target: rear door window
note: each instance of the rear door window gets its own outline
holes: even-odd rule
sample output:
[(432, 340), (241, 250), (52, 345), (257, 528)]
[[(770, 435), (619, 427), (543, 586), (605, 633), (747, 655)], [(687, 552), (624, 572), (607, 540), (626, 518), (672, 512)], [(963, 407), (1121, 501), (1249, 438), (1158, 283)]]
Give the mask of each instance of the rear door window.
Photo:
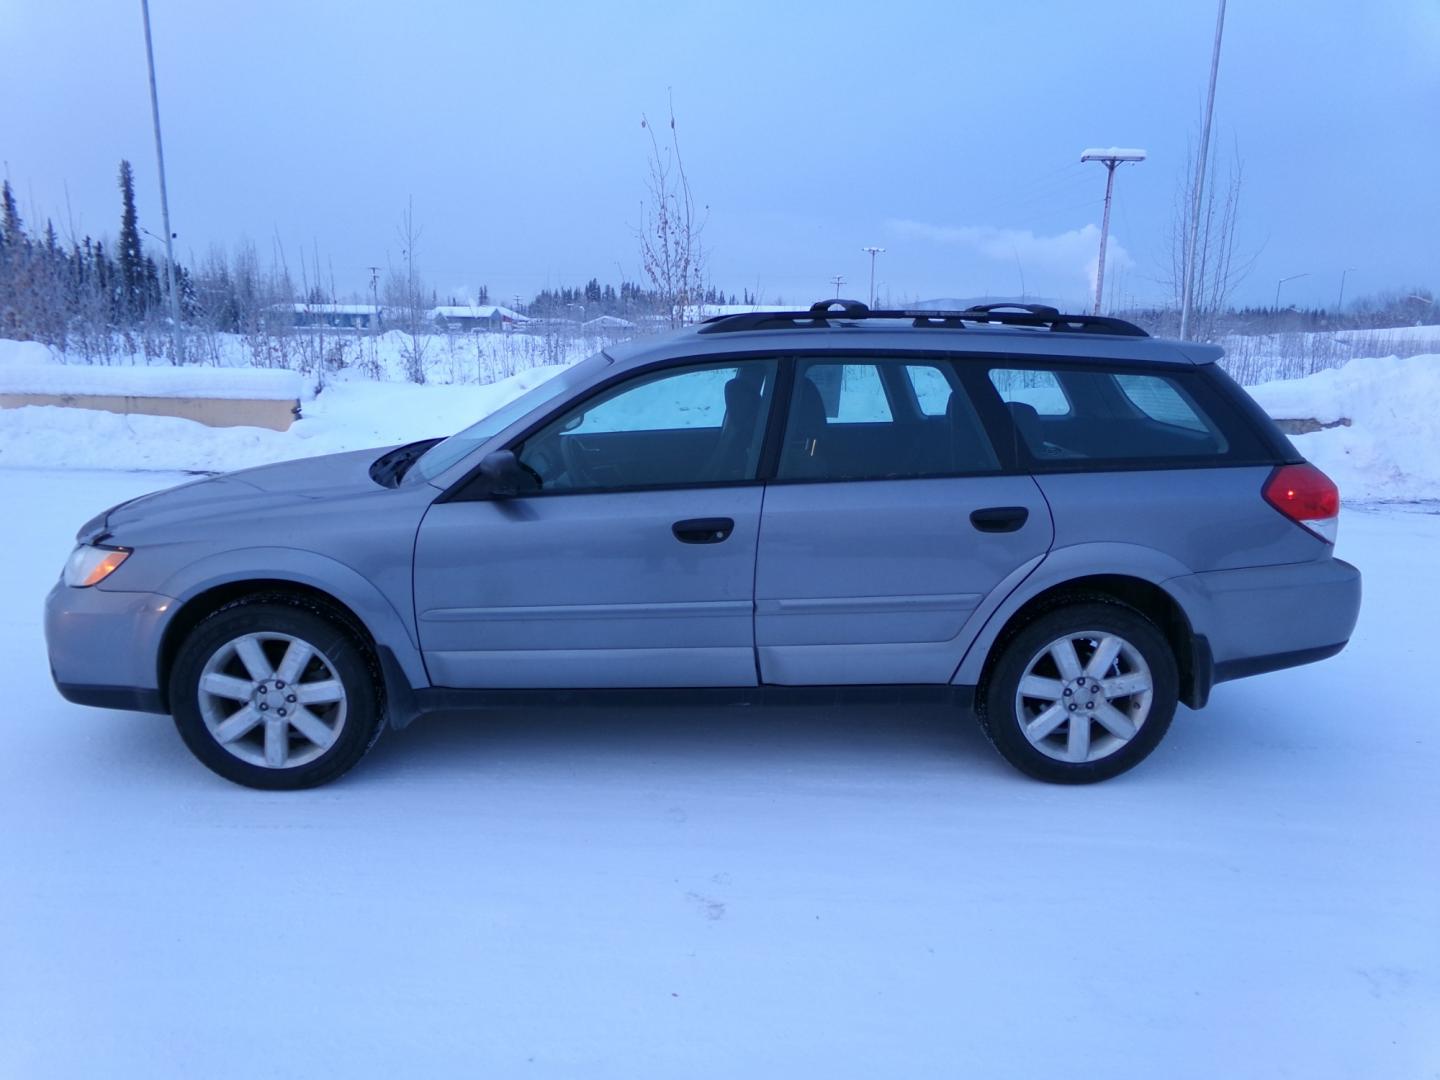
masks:
[[(777, 474), (779, 480), (845, 480), (900, 479), (992, 472), (1000, 467), (977, 416), (951, 365), (876, 363), (860, 361), (803, 358), (796, 361), (795, 379)], [(907, 379), (916, 399), (908, 402)]]

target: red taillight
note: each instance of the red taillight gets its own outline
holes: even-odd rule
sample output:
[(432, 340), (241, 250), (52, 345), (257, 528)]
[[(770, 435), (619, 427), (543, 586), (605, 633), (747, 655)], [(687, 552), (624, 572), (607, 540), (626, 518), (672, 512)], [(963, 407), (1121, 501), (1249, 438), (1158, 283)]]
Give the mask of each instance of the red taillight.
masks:
[(1263, 498), (1284, 515), (1333, 545), (1336, 536), (1340, 506), (1340, 492), (1334, 482), (1320, 470), (1310, 463), (1281, 466), (1270, 475), (1263, 489)]

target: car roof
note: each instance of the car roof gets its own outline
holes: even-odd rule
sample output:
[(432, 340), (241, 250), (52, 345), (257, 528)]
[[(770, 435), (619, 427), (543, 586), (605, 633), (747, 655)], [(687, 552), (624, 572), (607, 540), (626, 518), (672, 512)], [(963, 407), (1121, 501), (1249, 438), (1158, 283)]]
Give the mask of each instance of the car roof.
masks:
[(688, 326), (659, 336), (634, 338), (605, 350), (618, 368), (638, 367), (665, 360), (743, 355), (842, 352), (974, 354), (978, 356), (1086, 360), (1185, 366), (1212, 364), (1224, 354), (1220, 346), (1144, 336), (1065, 331), (1027, 326), (918, 326), (896, 319), (847, 320), (831, 318), (826, 324), (715, 331), (716, 322)]

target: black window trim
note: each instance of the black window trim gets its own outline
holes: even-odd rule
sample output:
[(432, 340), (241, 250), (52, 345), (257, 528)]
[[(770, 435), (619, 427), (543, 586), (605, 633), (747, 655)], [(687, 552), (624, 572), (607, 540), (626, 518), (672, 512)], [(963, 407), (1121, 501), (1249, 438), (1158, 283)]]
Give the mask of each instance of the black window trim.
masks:
[[(507, 448), (521, 443), (561, 414), (621, 382), (662, 369), (775, 360), (777, 372), (755, 477), (737, 481), (696, 481), (682, 484), (630, 485), (569, 491), (527, 492), (510, 498), (533, 498), (801, 484), (869, 483), (1081, 473), (1112, 473), (1271, 466), (1298, 458), (1291, 444), (1266, 429), (1236, 397), (1227, 380), (1205, 377), (1212, 364), (1051, 354), (962, 351), (933, 347), (919, 349), (879, 348), (849, 342), (765, 350), (753, 348), (731, 352), (675, 355), (618, 371), (547, 410), (521, 433), (507, 440)], [(960, 388), (966, 392), (999, 465), (998, 469), (896, 477), (816, 478), (776, 478), (793, 387), (797, 359), (830, 359), (842, 362), (924, 362), (951, 366)], [(1203, 456), (1179, 458), (1105, 458), (1037, 459), (1026, 448), (987, 372), (995, 365), (1015, 369), (1055, 369), (1142, 374), (1175, 374), (1196, 379), (1233, 414), (1234, 422), (1267, 451), (1256, 457)], [(479, 462), (442, 492), (434, 502), (491, 501), (490, 493), (472, 489), (479, 477)]]

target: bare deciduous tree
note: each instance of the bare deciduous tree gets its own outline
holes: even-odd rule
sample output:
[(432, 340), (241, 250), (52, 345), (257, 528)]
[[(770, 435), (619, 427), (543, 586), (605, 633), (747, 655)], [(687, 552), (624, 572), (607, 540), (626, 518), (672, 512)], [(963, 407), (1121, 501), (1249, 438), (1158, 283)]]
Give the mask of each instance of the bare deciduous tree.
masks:
[(415, 224), (411, 197), (395, 234), (401, 249), (401, 266), (389, 266), (384, 289), (386, 309), (408, 338), (401, 351), (407, 377), (412, 382), (422, 384), (426, 381), (425, 362), (429, 327), (425, 325), (426, 308), (423, 284), (416, 268), (417, 247), (423, 230)]
[(695, 316), (702, 295), (705, 254), (700, 238), (705, 221), (698, 214), (681, 153), (673, 105), (668, 110), (669, 143), (663, 146), (648, 118), (642, 114), (641, 125), (649, 136), (651, 145), (647, 183), (648, 197), (641, 205), (642, 221), (638, 231), (643, 269), (671, 326), (679, 326)]
[[(1234, 154), (1222, 185), (1218, 172), (1218, 154), (1209, 160), (1201, 202), (1194, 254), (1195, 264), (1191, 288), (1191, 334), (1198, 340), (1210, 341), (1225, 331), (1219, 324), (1222, 313), (1230, 307), (1233, 294), (1252, 268), (1257, 253), (1242, 255), (1236, 251), (1236, 235), (1243, 181), (1243, 162)], [(1171, 288), (1177, 314), (1183, 301), (1186, 248), (1195, 213), (1195, 152), (1193, 146), (1188, 151), (1176, 192), (1170, 234), (1170, 258), (1164, 283)]]

